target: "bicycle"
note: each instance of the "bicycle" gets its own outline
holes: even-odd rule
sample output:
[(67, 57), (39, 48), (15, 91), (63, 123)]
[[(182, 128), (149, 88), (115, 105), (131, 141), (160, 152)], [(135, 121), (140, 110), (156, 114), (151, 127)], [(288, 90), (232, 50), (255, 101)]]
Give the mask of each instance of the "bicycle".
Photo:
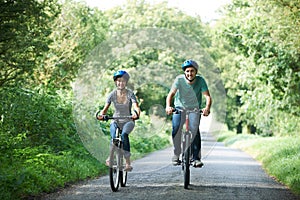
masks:
[(192, 147), (191, 149), (192, 134), (190, 130), (189, 129), (189, 114), (192, 113), (199, 113), (200, 115), (202, 114), (202, 110), (185, 110), (177, 108), (174, 108), (173, 111), (175, 113), (185, 113), (185, 129), (186, 130), (182, 131), (182, 140), (181, 144), (182, 148), (182, 158), (180, 162), (177, 164), (182, 166), (182, 170), (184, 175), (184, 188), (187, 189), (188, 189), (188, 185), (190, 185), (190, 165), (191, 167), (193, 161), (192, 158)]
[[(116, 132), (116, 136), (117, 137), (112, 140), (112, 144), (110, 148), (109, 161), (109, 175), (110, 185), (113, 192), (115, 192), (119, 189), (119, 185), (121, 185), (121, 187), (125, 187), (127, 182), (127, 172), (125, 169), (125, 163), (126, 163), (124, 155), (122, 138), (121, 137), (122, 129), (118, 128), (117, 126)], [(103, 115), (103, 120), (106, 121), (113, 119), (115, 120), (126, 119), (132, 119), (132, 116), (114, 117), (105, 115), (104, 117)], [(99, 115), (100, 111), (99, 110), (96, 114), (96, 119)]]

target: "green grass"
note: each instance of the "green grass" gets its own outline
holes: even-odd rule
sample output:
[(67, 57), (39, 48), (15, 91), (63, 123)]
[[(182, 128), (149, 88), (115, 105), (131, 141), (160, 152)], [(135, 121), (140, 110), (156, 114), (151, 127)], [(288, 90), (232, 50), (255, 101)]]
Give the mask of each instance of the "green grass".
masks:
[[(75, 138), (68, 148), (58, 151), (51, 146), (47, 145), (36, 146), (20, 148), (15, 148), (11, 151), (1, 152), (3, 156), (0, 156), (0, 200), (37, 198), (45, 193), (53, 192), (57, 190), (65, 187), (73, 183), (91, 178), (95, 178), (108, 173), (108, 169), (104, 164), (104, 162), (100, 162), (89, 153), (78, 139)], [(131, 137), (131, 143), (133, 156), (132, 159), (136, 159), (156, 150), (164, 148), (169, 145), (169, 133), (163, 132), (159, 134), (154, 133), (150, 136), (146, 134), (137, 134)], [(140, 133), (143, 133), (140, 129)]]
[(98, 177), (106, 168), (103, 164), (99, 163), (95, 158), (91, 157), (88, 153), (82, 146), (78, 145), (77, 151), (81, 151), (79, 155), (71, 151), (65, 151), (58, 154), (49, 151), (45, 153), (38, 153), (43, 150), (34, 147), (29, 154), (27, 154), (25, 159), (20, 158), (22, 157), (10, 158), (14, 161), (9, 163), (6, 159), (1, 158), (2, 164), (0, 174), (0, 199), (19, 199), (37, 196), (43, 193), (51, 192), (64, 187), (70, 183), (86, 179), (89, 177)]
[(216, 136), (220, 142), (224, 142), (228, 146), (241, 149), (251, 155), (256, 159), (262, 163), (263, 167), (269, 175), (275, 178), (280, 182), (284, 184), (290, 188), (295, 194), (300, 194), (300, 137), (261, 137), (256, 135), (244, 134), (236, 134), (232, 132), (224, 132)]

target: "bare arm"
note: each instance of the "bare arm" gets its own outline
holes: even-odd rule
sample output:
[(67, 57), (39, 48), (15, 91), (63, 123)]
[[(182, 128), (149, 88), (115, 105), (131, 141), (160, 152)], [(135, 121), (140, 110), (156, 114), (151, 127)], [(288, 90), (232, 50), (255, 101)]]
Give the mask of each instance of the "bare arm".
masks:
[(208, 116), (210, 114), (210, 110), (212, 102), (212, 99), (208, 90), (202, 93), (206, 99), (206, 105), (204, 109), (202, 109), (203, 113), (204, 116)]
[(103, 115), (107, 115), (106, 114), (110, 106), (109, 102), (108, 104), (107, 102), (104, 107), (100, 112), (100, 115), (98, 116), (97, 117), (98, 120), (103, 120)]
[(133, 113), (133, 119), (135, 120), (139, 118), (141, 110), (140, 112), (140, 109), (138, 103), (133, 103), (133, 106), (134, 110), (138, 113)]
[(174, 88), (172, 89), (171, 89), (167, 96), (166, 101), (166, 109), (165, 107), (166, 112), (168, 115), (172, 113), (173, 111), (173, 107), (171, 106), (171, 102), (177, 91), (178, 90)]

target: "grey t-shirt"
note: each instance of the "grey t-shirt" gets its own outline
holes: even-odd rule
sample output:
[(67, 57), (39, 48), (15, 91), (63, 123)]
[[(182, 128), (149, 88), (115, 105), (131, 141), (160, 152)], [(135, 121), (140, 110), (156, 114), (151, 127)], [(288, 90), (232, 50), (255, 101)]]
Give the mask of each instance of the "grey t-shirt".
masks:
[[(131, 115), (132, 103), (137, 103), (137, 100), (135, 95), (131, 90), (127, 89), (126, 88), (127, 94), (127, 100), (124, 104), (122, 103), (118, 103), (117, 100), (117, 90), (112, 91), (109, 95), (106, 102), (110, 104), (113, 103), (115, 110), (114, 114), (112, 115), (115, 117), (129, 116)], [(118, 122), (123, 123), (124, 123), (131, 120), (129, 119), (121, 119), (123, 120), (118, 120)]]

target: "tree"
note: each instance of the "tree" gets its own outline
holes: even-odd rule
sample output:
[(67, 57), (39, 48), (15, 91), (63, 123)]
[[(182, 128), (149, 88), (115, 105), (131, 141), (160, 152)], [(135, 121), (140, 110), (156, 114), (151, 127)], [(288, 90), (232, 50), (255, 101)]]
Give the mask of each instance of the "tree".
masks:
[[(203, 52), (210, 44), (211, 42), (208, 36), (207, 27), (202, 23), (200, 18), (192, 17), (185, 13), (177, 9), (168, 7), (167, 2), (164, 2), (156, 4), (150, 4), (143, 0), (128, 0), (124, 5), (117, 7), (105, 12), (105, 14), (110, 21), (109, 24), (110, 29), (109, 30), (111, 36), (113, 37), (125, 31), (131, 30), (154, 29), (170, 30), (177, 34), (180, 34), (190, 38), (190, 42), (188, 47), (183, 44), (176, 49), (161, 49), (159, 44), (161, 41), (159, 40), (160, 35), (151, 39), (153, 45), (156, 41), (158, 45), (143, 46), (139, 45), (139, 50), (131, 51), (128, 56), (122, 57), (110, 64), (109, 69), (124, 68), (137, 68), (141, 70), (144, 78), (135, 85), (144, 84), (148, 81), (149, 85), (143, 85), (138, 87), (138, 96), (143, 98), (142, 108), (147, 111), (153, 103), (152, 100), (161, 105), (165, 105), (165, 97), (169, 89), (168, 87), (153, 83), (153, 81), (149, 80), (159, 76), (167, 81), (168, 74), (170, 74), (171, 70), (177, 74), (182, 73), (177, 63), (181, 63), (186, 59), (193, 54), (192, 51), (198, 51), (194, 49), (199, 47), (199, 54)], [(154, 74), (163, 67), (166, 68), (166, 66), (170, 66), (171, 68), (163, 74)], [(176, 39), (175, 34), (174, 36), (166, 39), (164, 42), (172, 43), (172, 39)], [(210, 67), (205, 63), (201, 63), (201, 68), (205, 70)], [(144, 34), (140, 40), (145, 41), (149, 40), (147, 34)], [(181, 54), (177, 53), (183, 51), (190, 52), (192, 53)], [(155, 94), (152, 92), (148, 92), (147, 89), (156, 90)], [(141, 75), (137, 73), (133, 77), (140, 77)], [(130, 41), (122, 41), (126, 43), (129, 45)], [(170, 84), (174, 76), (169, 79)], [(153, 34), (156, 34), (154, 30)], [(152, 68), (151, 66), (157, 66)]]
[(1, 66), (0, 73), (0, 88), (9, 85), (13, 85), (22, 82), (31, 77), (34, 70), (41, 63), (44, 53), (48, 51), (50, 42), (49, 36), (51, 32), (50, 23), (56, 15), (59, 10), (59, 6), (56, 4), (57, 0), (42, 0), (44, 1), (30, 0), (26, 1), (22, 0), (2, 0), (0, 4), (0, 16), (1, 20), (0, 29), (0, 50), (1, 54), (0, 65)]
[(200, 18), (196, 17), (192, 17), (176, 8), (168, 8), (167, 2), (163, 2), (155, 4), (150, 4), (143, 0), (128, 0), (123, 6), (119, 6), (112, 9), (106, 12), (107, 17), (111, 19), (109, 26), (110, 28), (110, 34), (113, 35), (117, 31), (138, 29), (150, 27), (153, 28), (165, 28), (171, 30), (180, 32), (194, 39), (200, 43), (203, 48), (204, 48), (210, 45), (210, 41), (205, 26), (202, 22)]
[[(254, 124), (264, 133), (273, 133), (283, 126), (278, 119), (284, 116), (290, 119), (299, 120), (300, 106), (299, 97), (299, 60), (300, 56), (298, 35), (300, 22), (299, 17), (299, 4), (295, 1), (272, 0), (266, 1), (238, 0), (234, 0), (232, 4), (227, 7), (226, 16), (221, 23), (220, 30), (221, 36), (227, 40), (229, 46), (228, 50), (236, 54), (235, 65), (229, 66), (223, 65), (224, 70), (237, 71), (235, 78), (238, 84), (235, 88), (227, 88), (234, 92), (237, 96), (241, 96), (241, 105), (239, 112), (238, 118), (242, 118), (247, 124)], [(226, 60), (228, 56), (225, 55), (221, 60)], [(283, 13), (283, 15), (278, 15), (278, 13)]]
[(52, 32), (49, 37), (52, 41), (49, 51), (45, 58), (44, 65), (36, 69), (35, 74), (36, 81), (45, 85), (50, 85), (55, 88), (69, 88), (71, 87), (70, 83), (73, 81), (77, 74), (78, 70), (82, 65), (87, 55), (92, 51), (94, 47), (100, 43), (106, 38), (107, 30), (107, 19), (103, 15), (102, 11), (95, 8), (89, 8), (84, 2), (75, 2), (71, 0), (67, 0), (62, 5), (61, 13), (60, 13), (51, 26)]

